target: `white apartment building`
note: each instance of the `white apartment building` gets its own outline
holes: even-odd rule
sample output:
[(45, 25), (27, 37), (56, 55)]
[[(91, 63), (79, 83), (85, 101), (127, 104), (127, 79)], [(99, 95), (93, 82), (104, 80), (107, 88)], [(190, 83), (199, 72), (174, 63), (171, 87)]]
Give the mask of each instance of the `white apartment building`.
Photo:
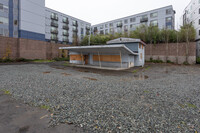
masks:
[(196, 35), (197, 47), (197, 56), (200, 57), (200, 0), (191, 0), (187, 7), (185, 9), (181, 18), (181, 23), (182, 21), (181, 25), (192, 23), (196, 31)]
[(129, 31), (135, 30), (137, 27), (143, 24), (146, 25), (152, 25), (157, 26), (161, 29), (165, 28), (170, 29), (174, 29), (175, 22), (175, 12), (172, 5), (168, 6), (145, 12), (122, 18), (110, 21), (95, 25), (92, 26), (92, 33), (95, 34), (108, 34), (121, 33), (125, 33)]

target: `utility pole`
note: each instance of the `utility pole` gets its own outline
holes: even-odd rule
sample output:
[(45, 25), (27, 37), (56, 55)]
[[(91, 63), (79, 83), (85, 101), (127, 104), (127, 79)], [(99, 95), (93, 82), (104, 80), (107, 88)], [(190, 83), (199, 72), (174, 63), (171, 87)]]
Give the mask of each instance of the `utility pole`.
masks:
[(91, 33), (92, 28), (90, 26), (90, 32), (88, 40), (88, 45), (90, 46)]

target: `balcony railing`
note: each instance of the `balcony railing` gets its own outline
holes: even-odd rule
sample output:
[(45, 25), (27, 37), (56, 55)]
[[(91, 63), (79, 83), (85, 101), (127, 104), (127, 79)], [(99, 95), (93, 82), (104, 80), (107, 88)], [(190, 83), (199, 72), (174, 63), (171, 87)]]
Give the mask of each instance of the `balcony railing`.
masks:
[(51, 19), (58, 21), (58, 16), (54, 15), (51, 15)]
[(90, 27), (86, 27), (86, 30), (90, 30)]
[(51, 21), (51, 26), (56, 27), (58, 27), (58, 23), (52, 22)]
[(68, 24), (69, 24), (69, 23), (68, 19), (63, 19), (63, 23)]
[(58, 30), (55, 30), (51, 29), (51, 33), (58, 34)]
[(78, 31), (78, 29), (72, 29), (74, 30), (72, 31), (77, 33)]
[(67, 25), (63, 25), (63, 29), (68, 30), (69, 30), (69, 26)]
[(69, 36), (69, 33), (65, 32), (63, 32), (63, 36)]
[(141, 23), (146, 22), (148, 22), (148, 18), (141, 18), (140, 21)]
[(86, 35), (90, 35), (90, 32), (88, 31), (86, 31)]
[(117, 26), (118, 27), (122, 27), (124, 25), (122, 23), (118, 23)]
[(67, 39), (63, 38), (63, 42), (68, 43), (69, 41), (69, 39)]
[(79, 27), (78, 26), (78, 22), (73, 22), (73, 26)]
[(58, 37), (51, 37), (51, 40), (54, 41), (58, 41)]

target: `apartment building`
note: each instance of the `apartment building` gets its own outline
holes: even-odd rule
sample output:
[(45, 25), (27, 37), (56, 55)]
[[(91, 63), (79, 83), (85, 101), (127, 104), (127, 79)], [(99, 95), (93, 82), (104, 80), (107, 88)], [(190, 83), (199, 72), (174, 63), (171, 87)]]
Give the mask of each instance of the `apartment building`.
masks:
[(174, 29), (175, 22), (174, 24), (175, 18), (175, 12), (172, 5), (171, 5), (169, 6), (168, 6), (153, 10), (141, 13), (126, 17), (110, 21), (95, 25), (92, 26), (92, 33), (95, 34), (106, 34), (123, 33), (127, 33), (134, 30), (139, 26), (143, 24), (150, 26), (148, 25), (158, 26), (160, 29), (165, 28), (170, 29)]
[(0, 0), (0, 35), (10, 37), (8, 36), (13, 37), (18, 37), (18, 19), (19, 15), (18, 8), (19, 8), (18, 5), (18, 1), (16, 0), (12, 1), (14, 0)]
[(181, 25), (190, 24), (190, 23), (193, 24), (194, 27), (196, 31), (196, 35), (197, 47), (197, 56), (200, 57), (200, 0), (191, 0), (189, 4), (187, 6), (183, 12), (183, 14), (181, 18), (181, 23), (182, 21)]
[(48, 41), (53, 41), (65, 43), (71, 43), (75, 41), (80, 41), (85, 37), (83, 36), (88, 35), (90, 34), (90, 30), (91, 24), (89, 23), (73, 17), (56, 11), (49, 8), (46, 8), (45, 11), (45, 33), (45, 39)]
[(90, 30), (91, 24), (82, 20), (76, 18), (56, 11), (45, 7), (45, 0), (0, 0), (0, 35), (10, 37), (30, 39), (36, 40), (58, 42), (58, 43), (71, 44), (74, 42), (81, 41), (85, 35), (89, 35), (90, 34)]
[(182, 25), (187, 24), (188, 24), (192, 23), (196, 31), (196, 40), (200, 40), (200, 0), (191, 0), (191, 1), (188, 5), (183, 12), (183, 14), (181, 18)]

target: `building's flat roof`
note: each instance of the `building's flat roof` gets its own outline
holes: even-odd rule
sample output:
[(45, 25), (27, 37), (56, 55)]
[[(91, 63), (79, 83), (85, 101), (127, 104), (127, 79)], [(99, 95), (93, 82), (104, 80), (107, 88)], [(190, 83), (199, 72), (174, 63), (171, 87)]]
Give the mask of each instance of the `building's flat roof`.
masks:
[(107, 42), (107, 44), (116, 44), (129, 43), (140, 43), (144, 45), (147, 45), (142, 41), (141, 40), (141, 39), (128, 38), (120, 37), (122, 38), (118, 38)]
[(98, 54), (98, 52), (101, 53), (115, 54), (119, 54), (120, 52), (126, 54), (138, 55), (139, 54), (132, 51), (123, 44), (119, 45), (102, 45), (86, 46), (82, 46), (66, 47), (61, 47), (58, 49), (64, 49), (69, 50), (75, 52), (79, 52), (94, 53)]

